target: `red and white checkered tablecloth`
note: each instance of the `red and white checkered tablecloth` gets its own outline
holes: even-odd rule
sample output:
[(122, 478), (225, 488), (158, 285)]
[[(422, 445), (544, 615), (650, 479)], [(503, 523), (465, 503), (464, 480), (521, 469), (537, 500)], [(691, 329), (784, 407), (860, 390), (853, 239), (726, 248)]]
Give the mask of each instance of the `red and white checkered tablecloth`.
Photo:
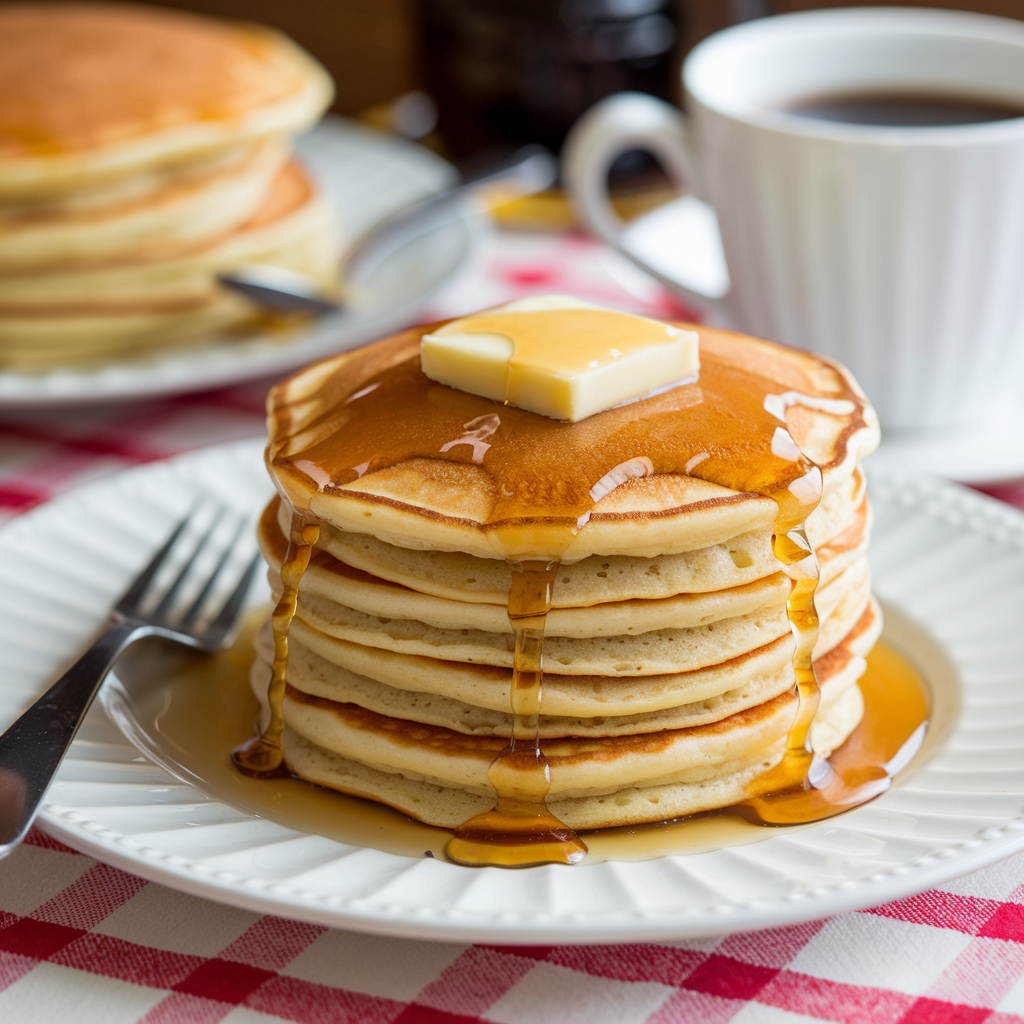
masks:
[[(650, 945), (522, 947), (474, 946), (364, 936), (239, 910), (169, 890), (78, 854), (38, 831), (0, 866), (0, 1024), (272, 1024), (281, 1020), (309, 1024), (780, 1024), (822, 1020), (870, 1024), (1024, 1024), (1024, 853), (938, 889), (891, 905), (798, 926), (708, 940)], [(97, 476), (206, 444), (262, 434), (265, 382), (164, 401), (44, 415), (0, 416), (0, 516), (9, 517)], [(429, 317), (452, 315), (532, 292), (566, 292), (660, 315), (682, 315), (675, 302), (614, 255), (582, 237), (504, 234), (495, 238), (479, 263), (435, 301)], [(990, 492), (1024, 508), (1024, 487), (1008, 486)]]

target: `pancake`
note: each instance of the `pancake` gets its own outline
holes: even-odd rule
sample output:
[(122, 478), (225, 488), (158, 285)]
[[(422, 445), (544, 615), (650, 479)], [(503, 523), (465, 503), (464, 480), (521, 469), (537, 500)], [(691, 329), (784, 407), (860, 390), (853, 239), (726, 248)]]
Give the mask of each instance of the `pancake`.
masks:
[[(793, 638), (784, 634), (743, 654), (699, 668), (679, 672), (641, 675), (547, 674), (545, 681), (544, 709), (550, 714), (590, 717), (647, 712), (712, 698), (747, 685), (772, 685), (783, 677), (792, 685)], [(497, 666), (441, 660), (437, 658), (398, 653), (332, 637), (295, 618), (291, 634), (296, 650), (310, 652), (331, 666), (328, 673), (342, 685), (367, 677), (392, 687), (439, 695), (502, 712), (510, 707), (511, 671)], [(862, 602), (866, 587), (859, 593), (846, 595), (847, 606), (830, 618), (816, 657), (826, 657), (841, 644), (869, 612), (875, 635), (881, 627), (881, 617), (874, 605)]]
[(219, 286), (216, 276), (243, 263), (268, 263), (305, 273), (319, 282), (325, 291), (335, 287), (339, 254), (338, 239), (323, 196), (294, 161), (283, 167), (276, 175), (259, 209), (239, 228), (200, 243), (164, 242), (133, 252), (132, 258), (99, 266), (86, 265), (39, 273), (0, 276), (0, 364), (21, 367), (43, 366), (129, 355), (203, 340), (215, 332), (237, 331), (252, 326), (263, 313), (247, 300)]
[[(601, 739), (571, 738), (545, 742), (545, 752), (552, 770), (552, 792), (548, 808), (571, 828), (594, 828), (661, 820), (723, 806), (743, 798), (747, 784), (779, 760), (796, 701), (788, 693), (709, 725)], [(369, 712), (357, 706), (308, 697), (290, 689), (286, 703), (289, 725), (284, 738), (289, 766), (305, 778), (350, 794), (377, 799), (430, 824), (453, 827), (493, 805), (494, 795), (487, 781), (487, 767), (506, 741), (501, 738), (471, 736)], [(854, 729), (863, 715), (863, 699), (855, 684), (859, 660), (849, 651), (836, 651), (835, 667), (822, 667), (822, 710), (812, 733), (812, 743), (820, 756), (828, 756)], [(265, 704), (265, 689), (256, 675), (254, 691)]]
[(220, 161), (218, 166), (184, 172), (156, 187), (103, 202), (84, 203), (80, 208), (0, 206), (0, 272), (16, 274), (48, 267), (93, 266), (125, 259), (134, 260), (149, 247), (188, 244), (219, 238), (250, 220), (264, 203), (271, 183), (289, 156), (286, 142), (274, 137), (229, 155), (234, 159)]
[(261, 147), (286, 140), (282, 137), (272, 136), (236, 146), (212, 150), (182, 164), (141, 169), (128, 177), (114, 179), (97, 185), (89, 185), (66, 192), (0, 199), (0, 220), (6, 222), (29, 218), (49, 219), (64, 216), (72, 218), (78, 215), (107, 210), (136, 203), (147, 203), (161, 193), (193, 181), (241, 167)]
[(103, 188), (132, 176), (175, 168), (267, 137), (293, 134), (311, 125), (330, 102), (333, 87), (324, 69), (281, 34), (258, 26), (219, 22), (180, 12), (139, 5), (86, 4), (6, 4), (0, 7), (0, 201), (25, 200)]
[[(258, 532), (277, 606), (274, 630), (259, 637), (251, 682), (267, 714), (275, 699), (286, 766), (302, 778), (389, 804), (421, 820), (477, 837), (483, 864), (494, 835), (539, 811), (539, 800), (570, 829), (636, 824), (710, 810), (749, 798), (752, 780), (805, 747), (793, 724), (808, 721), (813, 752), (825, 758), (855, 730), (865, 711), (859, 681), (882, 624), (867, 561), (872, 512), (859, 462), (878, 443), (878, 420), (846, 370), (815, 356), (724, 331), (699, 327), (700, 375), (584, 419), (564, 423), (434, 382), (422, 374), (417, 346), (427, 326), (311, 366), (271, 390), (267, 463), (279, 496), (265, 509)], [(578, 308), (557, 296), (507, 308), (504, 314)], [(550, 323), (572, 326), (568, 313)]]
[[(557, 586), (552, 596), (552, 608), (581, 607), (612, 601), (667, 598), (682, 593), (704, 593), (740, 586), (780, 571), (771, 547), (771, 529), (762, 529), (731, 538), (728, 542), (675, 555), (646, 558), (600, 555), (561, 565)], [(507, 562), (455, 552), (426, 551), (397, 547), (364, 533), (347, 533), (322, 524), (319, 547), (349, 567), (417, 591), (463, 602), (491, 603), (505, 607), (511, 583), (511, 570)], [(857, 472), (824, 499), (808, 520), (808, 536), (818, 554), (825, 583), (864, 551), (870, 527), (870, 510), (862, 473)], [(289, 523), (289, 509), (277, 498), (268, 507), (260, 527), (261, 545), (268, 554), (267, 542), (274, 542), (277, 552)], [(273, 535), (267, 517), (277, 517), (278, 533)]]
[[(0, 366), (31, 370), (122, 360), (205, 340), (241, 336), (268, 317), (263, 309), (218, 285), (216, 276), (246, 263), (264, 263), (308, 274), (328, 294), (337, 289), (339, 241), (330, 211), (315, 185), (290, 157), (292, 135), (312, 125), (330, 102), (333, 89), (325, 70), (284, 36), (256, 26), (229, 24), (179, 12), (133, 5), (60, 3), (0, 5)], [(282, 337), (300, 319), (280, 317)]]
[(274, 175), (257, 209), (240, 226), (207, 238), (186, 242), (163, 239), (113, 259), (40, 272), (6, 274), (0, 278), (0, 315), (27, 315), (96, 309), (118, 310), (132, 307), (182, 304), (209, 297), (218, 271), (245, 261), (258, 261), (262, 254), (283, 249), (328, 222), (323, 198), (298, 163), (289, 162)]
[[(765, 751), (784, 741), (796, 710), (796, 697), (785, 693), (752, 708), (708, 725), (618, 736), (556, 738), (544, 745), (552, 776), (551, 796), (578, 796), (591, 792), (601, 796), (629, 785), (651, 785), (713, 777), (720, 768), (741, 760), (760, 761)], [(425, 778), (487, 794), (492, 791), (486, 775), (492, 761), (508, 743), (503, 737), (471, 736), (448, 729), (376, 714), (353, 704), (339, 704), (289, 689), (286, 696), (288, 726), (320, 746), (382, 769)]]
[[(775, 561), (773, 573), (742, 584), (710, 591), (667, 591), (674, 596), (651, 598), (634, 598), (636, 576), (659, 579), (659, 586), (670, 587), (673, 576), (671, 562), (682, 562), (680, 555), (661, 560), (629, 560), (636, 564), (619, 571), (619, 579), (625, 578), (625, 599), (583, 602), (576, 607), (554, 602), (546, 620), (546, 635), (580, 637), (648, 632), (656, 629), (686, 627), (727, 618), (771, 604), (785, 603), (791, 585)], [(398, 619), (410, 618), (445, 629), (474, 629), (511, 634), (513, 630), (507, 615), (507, 591), (503, 603), (468, 602), (419, 591), (413, 587), (385, 580), (345, 564), (321, 548), (314, 555), (303, 577), (302, 592), (331, 601), (368, 615)], [(849, 526), (829, 545), (822, 545), (819, 610), (827, 617), (830, 583), (862, 558), (867, 544), (867, 515), (859, 516), (855, 534)], [(274, 515), (275, 501), (266, 509), (258, 534), (260, 547), (271, 568), (271, 579), (276, 592), (281, 587), (275, 582), (288, 546)]]
[[(297, 691), (338, 703), (352, 703), (376, 713), (442, 727), (469, 734), (508, 737), (512, 726), (508, 683), (504, 688), (494, 687), (481, 696), (489, 702), (484, 706), (435, 693), (392, 686), (343, 670), (294, 637), (289, 652), (289, 684)], [(613, 695), (604, 700), (598, 712), (585, 717), (549, 713), (560, 705), (545, 698), (546, 714), (539, 716), (540, 737), (625, 735), (688, 727), (718, 721), (771, 699), (793, 688), (792, 651), (786, 644), (782, 657), (767, 671), (757, 672), (754, 664), (741, 685), (688, 703), (685, 683), (662, 694), (662, 701), (679, 702), (653, 711), (635, 712), (636, 694), (632, 687), (619, 686), (622, 701), (617, 702)], [(866, 656), (876, 641), (882, 625), (876, 605), (872, 603), (840, 644), (818, 660), (818, 680), (829, 679), (832, 689), (844, 689), (863, 674)], [(274, 650), (267, 631), (258, 642), (252, 677), (254, 690), (265, 692)], [(573, 697), (575, 677), (558, 681)]]
[[(544, 710), (554, 715), (596, 717), (608, 715), (642, 713), (707, 699), (748, 684), (763, 685), (785, 676), (792, 686), (793, 639), (787, 634), (746, 653), (704, 668), (686, 672), (625, 677), (580, 674), (544, 676)], [(310, 651), (331, 665), (330, 677), (343, 685), (352, 678), (378, 681), (395, 688), (444, 696), (481, 707), (505, 712), (510, 706), (511, 670), (495, 666), (447, 661), (440, 658), (397, 653), (341, 640), (315, 630), (300, 619), (294, 619), (289, 639), (297, 651)]]
[[(781, 760), (781, 743), (764, 751), (761, 757), (727, 763), (711, 776), (677, 779), (666, 783), (624, 787), (610, 794), (549, 799), (545, 805), (556, 818), (572, 829), (597, 829), (669, 820), (738, 803), (746, 796), (749, 784)], [(294, 729), (284, 729), (283, 746), (288, 765), (301, 777), (323, 786), (384, 803), (419, 821), (453, 829), (494, 806), (494, 795), (443, 784), (432, 779), (383, 770), (317, 745)], [(848, 737), (863, 716), (863, 699), (859, 689), (851, 686), (831, 709), (825, 709), (812, 730), (816, 752), (826, 757)]]
[[(783, 584), (748, 595), (753, 606), (747, 611), (696, 625), (652, 629), (635, 634), (566, 636), (554, 631), (545, 634), (545, 672), (551, 674), (591, 674), (615, 676), (650, 675), (690, 671), (744, 654), (789, 633), (791, 627), (786, 612), (787, 587)], [(511, 668), (515, 644), (512, 634), (465, 628), (442, 628), (412, 619), (393, 619), (361, 612), (300, 588), (296, 617), (321, 633), (342, 640), (396, 652)], [(866, 559), (854, 564), (822, 592), (819, 603), (822, 627), (815, 649), (822, 654), (838, 641), (858, 618), (869, 600), (870, 585)], [(592, 609), (578, 609), (581, 615)]]

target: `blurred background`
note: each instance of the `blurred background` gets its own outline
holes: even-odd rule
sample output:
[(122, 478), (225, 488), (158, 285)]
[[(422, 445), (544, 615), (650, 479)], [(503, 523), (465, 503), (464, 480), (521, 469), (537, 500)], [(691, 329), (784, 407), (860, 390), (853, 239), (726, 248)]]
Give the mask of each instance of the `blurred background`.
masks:
[[(293, 0), (285, 5), (276, 0), (162, 0), (164, 5), (213, 15), (258, 21), (282, 29), (318, 58), (334, 76), (337, 87), (336, 112), (350, 116), (431, 82), (431, 61), (421, 45), (426, 39), (441, 40), (447, 26), (453, 47), (473, 41), (489, 41), (487, 56), (515, 60), (516, 32), (502, 32), (498, 26), (531, 25), (531, 37), (546, 35), (545, 45), (575, 54), (580, 63), (600, 64), (607, 53), (574, 46), (574, 38), (608, 36), (618, 27), (620, 36), (646, 35), (651, 53), (632, 58), (641, 79), (645, 62), (668, 50), (675, 62), (704, 37), (729, 24), (768, 14), (838, 6), (886, 6), (883, 0), (865, 0), (861, 3), (825, 3), (808, 0), (537, 0)], [(966, 2), (900, 0), (887, 6), (918, 6), (958, 9), (1024, 18), (1024, 0), (978, 0)], [(671, 19), (672, 38), (651, 27), (650, 16)]]
[[(628, 87), (676, 99), (674, 69), (697, 42), (727, 25), (769, 14), (838, 6), (886, 6), (884, 0), (864, 0), (860, 3), (824, 3), (811, 0), (290, 0), (161, 0), (163, 5), (217, 16), (261, 22), (283, 30), (319, 59), (333, 76), (338, 90), (333, 110), (341, 114), (380, 120), (385, 112), (372, 109), (410, 92), (426, 90), (440, 106), (439, 138), (457, 160), (504, 138), (529, 138), (555, 146), (577, 115), (602, 96)], [(968, 10), (1024, 19), (1024, 0), (900, 0), (887, 6), (917, 6)], [(405, 114), (408, 134), (416, 134), (429, 120), (412, 102)], [(525, 74), (544, 64), (543, 76)]]
[[(886, 6), (884, 0), (864, 0), (860, 3), (824, 3), (811, 0), (291, 0), (286, 4), (276, 0), (160, 0), (166, 6), (268, 24), (283, 30), (319, 59), (333, 76), (338, 90), (334, 111), (353, 117), (414, 90), (424, 89), (440, 101), (440, 135), (457, 159), (488, 141), (485, 123), (464, 124), (470, 116), (489, 109), (491, 130), (527, 134), (551, 145), (583, 110), (599, 97), (628, 87), (673, 98), (674, 70), (688, 50), (706, 36), (730, 24), (769, 14), (837, 6)], [(1024, 0), (923, 0), (901, 0), (887, 5), (961, 9), (1024, 19)], [(546, 75), (532, 79), (526, 92), (524, 71), (553, 57)], [(461, 103), (463, 116), (461, 130), (453, 116)]]
[[(704, 38), (739, 22), (820, 8), (886, 6), (938, 7), (1024, 19), (1024, 0), (864, 0), (842, 3), (817, 0), (289, 0), (156, 0), (160, 5), (215, 17), (266, 24), (286, 33), (321, 62), (335, 82), (334, 114), (297, 141), (296, 152), (338, 215), (336, 225), (323, 227), (346, 255), (390, 217), (450, 188), (458, 180), (531, 142), (558, 151), (576, 119), (602, 98), (629, 89), (680, 103), (680, 66), (687, 53)], [(584, 230), (558, 186), (533, 194), (490, 188), (475, 203), (449, 207), (445, 216), (372, 269), (372, 287), (348, 274), (351, 267), (332, 257), (327, 300), (341, 295), (341, 313), (308, 318), (253, 301), (247, 322), (228, 337), (210, 331), (191, 349), (170, 335), (151, 346), (164, 362), (123, 359), (116, 375), (102, 375), (106, 364), (51, 360), (53, 372), (4, 364), (0, 345), (0, 421), (21, 414), (56, 423), (59, 408), (70, 435), (85, 429), (68, 409), (98, 401), (141, 401), (238, 385), (248, 386), (252, 416), (239, 429), (258, 432), (266, 384), (295, 366), (334, 351), (366, 343), (411, 323), (454, 316), (537, 292), (558, 292), (666, 318), (700, 319), (700, 310)], [(610, 173), (611, 198), (629, 233), (629, 248), (680, 281), (714, 263), (720, 278), (727, 274), (712, 211), (681, 197), (649, 155), (635, 151), (621, 155)], [(1002, 463), (977, 469), (976, 480), (1024, 477), (1024, 412), (1020, 428), (998, 434), (1021, 438)], [(202, 297), (211, 304), (222, 300), (233, 283), (220, 265)], [(22, 484), (9, 490), (8, 507), (24, 508), (48, 490)], [(261, 255), (257, 263), (297, 270), (279, 254)], [(987, 438), (982, 445), (969, 438), (971, 450), (996, 448)], [(126, 258), (118, 266), (129, 277), (134, 263)], [(380, 131), (365, 131), (348, 117)], [(15, 266), (10, 275), (35, 272)], [(76, 264), (67, 273), (88, 273)]]
[[(159, 0), (162, 4), (205, 14), (264, 23), (285, 31), (323, 63), (337, 84), (333, 111), (422, 143), (470, 173), (526, 143), (539, 142), (557, 152), (572, 123), (599, 98), (624, 90), (638, 90), (680, 103), (678, 69), (687, 52), (703, 38), (729, 25), (772, 14), (840, 6), (885, 6), (885, 0), (830, 4), (808, 0), (339, 0), (183, 0)], [(619, 213), (627, 219), (663, 202), (673, 192), (661, 170), (646, 153), (625, 154), (611, 172), (610, 183)], [(565, 227), (575, 218), (558, 193), (547, 193), (495, 211), (499, 223), (524, 227)], [(1024, 19), (1024, 0), (898, 0), (887, 6), (916, 6), (970, 10)]]

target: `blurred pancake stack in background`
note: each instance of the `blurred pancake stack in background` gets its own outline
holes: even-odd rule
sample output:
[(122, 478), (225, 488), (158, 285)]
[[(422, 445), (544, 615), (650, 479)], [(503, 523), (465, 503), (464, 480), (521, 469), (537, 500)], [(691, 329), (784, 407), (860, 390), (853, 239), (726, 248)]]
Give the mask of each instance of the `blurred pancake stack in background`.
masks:
[(0, 367), (43, 368), (129, 356), (249, 328), (261, 312), (246, 300), (220, 288), (216, 275), (244, 263), (267, 263), (309, 274), (328, 291), (337, 285), (339, 238), (323, 197), (291, 155), (291, 137), (317, 120), (333, 97), (330, 77), (313, 59), (280, 34), (257, 26), (222, 23), (157, 8), (98, 4), (0, 5)]

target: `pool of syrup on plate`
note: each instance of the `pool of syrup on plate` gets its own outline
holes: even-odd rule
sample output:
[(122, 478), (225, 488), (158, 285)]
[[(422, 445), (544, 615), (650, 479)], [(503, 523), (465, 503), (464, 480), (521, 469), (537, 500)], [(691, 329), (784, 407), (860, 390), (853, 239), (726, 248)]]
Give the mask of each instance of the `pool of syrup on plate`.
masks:
[[(232, 766), (230, 752), (250, 736), (260, 708), (249, 684), (253, 636), (266, 613), (254, 615), (232, 648), (212, 656), (197, 655), (154, 640), (140, 644), (123, 658), (116, 671), (124, 686), (119, 699), (132, 722), (134, 737), (152, 758), (176, 775), (200, 786), (209, 795), (302, 832), (319, 834), (350, 845), (374, 848), (401, 855), (443, 859), (453, 832), (418, 822), (373, 801), (348, 796), (287, 775), (269, 782), (243, 775)], [(911, 760), (920, 747), (931, 704), (928, 684), (912, 662), (894, 647), (880, 641), (868, 658), (868, 670), (859, 683), (867, 705), (862, 723), (828, 761), (838, 773), (846, 775), (869, 767), (884, 787)], [(671, 854), (693, 854), (769, 839), (777, 830), (750, 823), (731, 810), (662, 823), (580, 832), (588, 851), (585, 866), (609, 860), (643, 860)]]

